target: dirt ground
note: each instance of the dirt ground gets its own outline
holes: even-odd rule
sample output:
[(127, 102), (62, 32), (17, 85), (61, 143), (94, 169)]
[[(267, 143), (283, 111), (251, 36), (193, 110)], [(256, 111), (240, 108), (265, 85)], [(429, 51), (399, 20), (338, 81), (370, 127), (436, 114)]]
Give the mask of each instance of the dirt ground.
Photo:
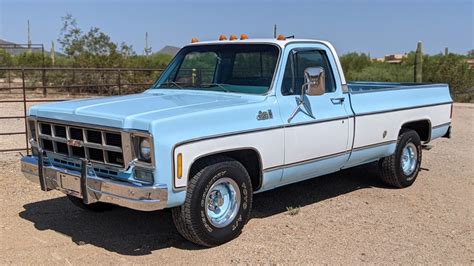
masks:
[[(423, 152), (422, 169), (414, 185), (406, 189), (391, 189), (382, 184), (377, 177), (377, 172), (373, 164), (351, 169), (255, 195), (253, 215), (239, 238), (222, 246), (205, 249), (185, 241), (173, 227), (170, 210), (148, 213), (119, 208), (103, 213), (88, 213), (73, 206), (64, 195), (56, 191), (45, 193), (40, 191), (38, 185), (29, 182), (20, 174), (18, 154), (0, 154), (0, 264), (126, 264), (151, 264), (260, 263), (311, 264), (315, 263), (424, 264), (440, 263), (447, 264), (474, 264), (474, 169), (474, 104), (459, 105), (454, 106), (453, 138), (449, 140), (443, 139), (435, 141), (433, 150)], [(286, 207), (301, 207), (297, 215), (290, 215)], [(0, 148), (15, 141), (0, 137)], [(0, 132), (4, 129), (20, 122), (0, 125)], [(7, 115), (4, 107), (0, 112)]]

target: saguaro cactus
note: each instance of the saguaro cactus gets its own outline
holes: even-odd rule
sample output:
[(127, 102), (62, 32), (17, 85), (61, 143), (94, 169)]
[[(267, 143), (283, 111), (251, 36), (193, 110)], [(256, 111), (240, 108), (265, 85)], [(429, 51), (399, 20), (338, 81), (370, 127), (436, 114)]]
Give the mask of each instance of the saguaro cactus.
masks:
[(414, 81), (417, 83), (421, 83), (422, 81), (422, 70), (423, 56), (422, 47), (422, 43), (421, 41), (417, 43), (417, 47), (415, 57), (414, 76)]

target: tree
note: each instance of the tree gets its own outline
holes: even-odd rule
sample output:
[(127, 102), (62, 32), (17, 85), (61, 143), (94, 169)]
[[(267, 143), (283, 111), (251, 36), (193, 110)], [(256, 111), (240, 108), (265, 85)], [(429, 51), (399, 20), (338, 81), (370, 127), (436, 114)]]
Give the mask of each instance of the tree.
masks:
[(63, 24), (58, 41), (62, 45), (62, 49), (66, 55), (74, 58), (74, 61), (77, 66), (86, 67), (118, 67), (122, 65), (124, 58), (134, 54), (132, 47), (123, 42), (118, 50), (118, 45), (114, 43), (108, 35), (100, 30), (98, 27), (93, 27), (85, 34), (78, 26), (76, 19), (72, 15), (68, 14), (62, 18)]
[(131, 56), (135, 56), (136, 54), (134, 50), (133, 49), (132, 45), (128, 45), (124, 42), (122, 42), (120, 48), (120, 53), (125, 57), (123, 58), (127, 59)]
[(13, 65), (13, 60), (11, 55), (6, 50), (2, 49), (0, 49), (0, 67), (4, 67)]
[(64, 53), (69, 56), (75, 56), (79, 55), (82, 51), (83, 46), (82, 39), (82, 30), (77, 26), (77, 22), (75, 18), (73, 18), (71, 14), (66, 14), (66, 16), (62, 17), (63, 25), (61, 29), (60, 34), (58, 41), (61, 45)]

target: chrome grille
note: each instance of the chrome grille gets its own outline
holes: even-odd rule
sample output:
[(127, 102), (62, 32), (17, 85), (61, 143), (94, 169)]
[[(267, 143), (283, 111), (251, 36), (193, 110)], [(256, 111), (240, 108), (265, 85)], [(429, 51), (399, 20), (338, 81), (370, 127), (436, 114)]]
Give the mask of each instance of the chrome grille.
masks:
[(44, 121), (38, 121), (38, 142), (41, 148), (44, 150), (72, 158), (85, 158), (93, 162), (115, 166), (124, 167), (124, 159), (122, 147), (122, 139), (121, 132), (116, 132), (103, 129), (85, 127), (73, 125), (69, 125)]

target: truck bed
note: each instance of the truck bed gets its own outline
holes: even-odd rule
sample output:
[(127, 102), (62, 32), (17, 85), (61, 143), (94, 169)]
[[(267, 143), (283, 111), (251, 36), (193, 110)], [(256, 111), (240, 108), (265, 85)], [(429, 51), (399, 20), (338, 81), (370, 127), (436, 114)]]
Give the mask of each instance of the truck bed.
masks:
[(428, 133), (426, 136), (420, 136), (422, 141), (426, 143), (445, 135), (450, 128), (452, 102), (447, 84), (425, 84), (366, 82), (353, 82), (348, 84), (352, 110), (354, 114), (354, 130), (353, 153), (347, 167), (359, 164), (368, 159), (367, 154), (363, 153), (363, 148), (377, 145), (377, 151), (372, 150), (371, 156), (375, 159), (393, 154), (400, 129), (409, 122), (418, 121), (423, 121), (423, 125)]

